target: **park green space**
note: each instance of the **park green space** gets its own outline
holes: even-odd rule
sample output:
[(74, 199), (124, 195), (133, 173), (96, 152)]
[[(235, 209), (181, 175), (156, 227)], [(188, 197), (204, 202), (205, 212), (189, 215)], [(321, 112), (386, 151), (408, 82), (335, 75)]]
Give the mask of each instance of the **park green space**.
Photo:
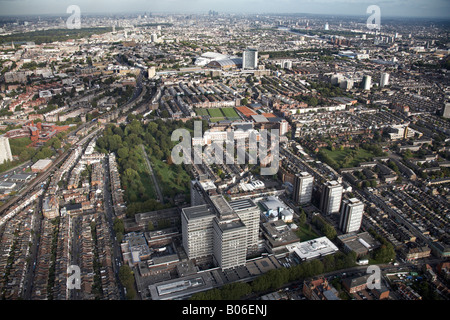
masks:
[(229, 107), (225, 108), (218, 108), (200, 109), (202, 108), (195, 109), (196, 114), (200, 116), (209, 116), (211, 122), (216, 122), (221, 121), (226, 119), (231, 120), (235, 120), (240, 119), (239, 115), (238, 114), (233, 107)]
[(150, 160), (157, 179), (164, 195), (173, 198), (177, 194), (182, 193), (187, 194), (189, 193), (190, 177), (188, 173), (183, 169), (182, 165), (170, 164), (157, 158), (152, 156)]
[(323, 148), (319, 151), (322, 156), (322, 160), (334, 168), (346, 168), (358, 166), (361, 162), (365, 162), (372, 161), (376, 155), (370, 151), (362, 148), (353, 149), (351, 148), (347, 148), (331, 150), (327, 148)]
[(208, 109), (208, 112), (211, 118), (223, 118), (224, 116), (221, 110), (219, 109)]
[(230, 107), (231, 108), (221, 108), (222, 113), (228, 118), (230, 119), (234, 118), (238, 119), (240, 118), (235, 109)]

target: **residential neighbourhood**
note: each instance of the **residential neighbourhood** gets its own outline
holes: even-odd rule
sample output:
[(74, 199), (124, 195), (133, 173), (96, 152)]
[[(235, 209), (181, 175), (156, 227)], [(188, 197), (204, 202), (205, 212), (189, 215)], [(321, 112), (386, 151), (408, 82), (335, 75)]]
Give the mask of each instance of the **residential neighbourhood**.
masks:
[[(381, 29), (369, 29), (364, 18), (324, 15), (267, 13), (235, 14), (207, 9), (204, 13), (157, 13), (150, 10), (127, 14), (83, 16), (81, 29), (74, 33), (59, 16), (0, 17), (0, 298), (7, 300), (256, 300), (260, 302), (278, 300), (449, 300), (450, 208), (450, 100), (448, 19), (429, 20), (385, 19)], [(371, 266), (381, 274), (372, 282)]]

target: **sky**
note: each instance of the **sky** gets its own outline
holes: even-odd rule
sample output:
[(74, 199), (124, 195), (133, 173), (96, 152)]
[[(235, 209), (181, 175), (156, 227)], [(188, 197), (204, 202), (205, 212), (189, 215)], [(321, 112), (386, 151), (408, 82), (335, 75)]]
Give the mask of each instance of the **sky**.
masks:
[(71, 4), (80, 6), (81, 13), (134, 13), (138, 12), (167, 13), (204, 13), (213, 10), (223, 13), (302, 13), (348, 15), (368, 16), (367, 7), (371, 5), (378, 5), (381, 10), (381, 15), (387, 17), (421, 17), (428, 18), (432, 17), (445, 18), (450, 18), (450, 0), (0, 0), (0, 15), (33, 15), (56, 14), (67, 15), (67, 9)]

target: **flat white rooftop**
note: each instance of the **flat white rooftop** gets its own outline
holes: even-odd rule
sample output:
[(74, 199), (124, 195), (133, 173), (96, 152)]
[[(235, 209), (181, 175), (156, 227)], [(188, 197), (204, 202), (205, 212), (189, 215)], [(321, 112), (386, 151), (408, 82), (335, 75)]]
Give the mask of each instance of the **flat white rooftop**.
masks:
[(301, 260), (307, 260), (320, 257), (337, 252), (338, 248), (326, 237), (318, 238), (302, 242), (297, 242), (292, 244), (286, 245), (286, 249), (290, 252), (294, 252)]

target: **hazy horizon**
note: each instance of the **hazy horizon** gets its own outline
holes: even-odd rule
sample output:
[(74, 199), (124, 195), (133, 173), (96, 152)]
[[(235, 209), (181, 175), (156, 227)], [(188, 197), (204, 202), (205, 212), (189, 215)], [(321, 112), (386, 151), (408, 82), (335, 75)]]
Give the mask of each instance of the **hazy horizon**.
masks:
[(440, 18), (449, 19), (450, 1), (446, 0), (327, 0), (277, 0), (273, 1), (267, 0), (218, 0), (211, 1), (201, 0), (167, 0), (163, 1), (143, 0), (112, 1), (102, 0), (97, 1), (86, 0), (0, 0), (0, 16), (37, 15), (67, 15), (66, 9), (70, 5), (79, 5), (82, 14), (117, 14), (150, 13), (161, 14), (166, 13), (181, 14), (205, 13), (212, 10), (222, 13), (263, 14), (316, 14), (346, 16), (368, 16), (367, 7), (371, 5), (378, 5), (381, 11), (381, 15), (385, 17), (414, 18)]

